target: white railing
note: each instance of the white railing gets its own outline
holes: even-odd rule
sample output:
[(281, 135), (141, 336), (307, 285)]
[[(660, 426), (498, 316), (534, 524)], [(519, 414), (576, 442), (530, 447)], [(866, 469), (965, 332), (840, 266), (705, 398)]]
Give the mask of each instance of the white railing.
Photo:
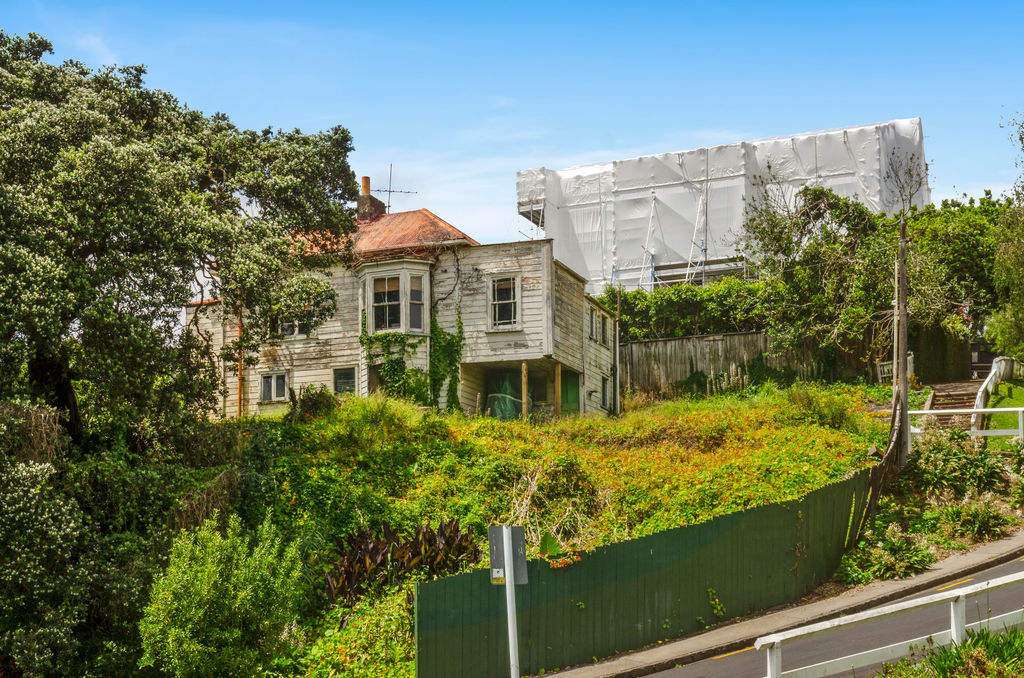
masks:
[[(983, 410), (988, 405), (988, 401), (991, 395), (1002, 381), (1013, 378), (1015, 370), (1015, 360), (1001, 356), (994, 359), (989, 373), (978, 390), (975, 401), (975, 410)], [(979, 422), (982, 418), (975, 414), (971, 417), (971, 429), (975, 432), (979, 427)]]
[[(1002, 436), (1012, 436), (1024, 438), (1024, 407), (992, 408), (976, 408), (945, 409), (937, 410), (910, 410), (908, 415), (915, 416), (971, 415), (971, 428), (970, 435), (977, 437)], [(979, 429), (976, 424), (978, 415), (983, 414), (987, 415), (998, 413), (1017, 413), (1017, 427), (1012, 429)], [(924, 428), (911, 425), (910, 430), (912, 435), (921, 433)]]
[[(985, 628), (996, 632), (1013, 627), (1024, 626), (1024, 608), (968, 624), (965, 618), (967, 596), (990, 591), (1024, 581), (1024, 572), (1019, 572), (977, 584), (890, 605), (758, 638), (754, 645), (755, 649), (767, 648), (767, 678), (820, 678), (900, 658), (928, 645), (940, 646), (964, 641), (967, 631)], [(942, 604), (949, 604), (950, 627), (932, 634), (804, 667), (782, 671), (782, 651), (785, 642), (800, 639), (893, 615), (909, 610)]]

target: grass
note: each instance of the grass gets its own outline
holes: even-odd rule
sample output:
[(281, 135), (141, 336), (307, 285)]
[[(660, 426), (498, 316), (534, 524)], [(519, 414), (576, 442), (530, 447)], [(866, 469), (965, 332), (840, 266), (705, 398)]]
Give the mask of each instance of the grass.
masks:
[[(1016, 379), (1002, 382), (998, 385), (989, 400), (988, 407), (1024, 407), (1024, 380)], [(986, 428), (990, 430), (997, 429), (1017, 429), (1019, 424), (1017, 413), (994, 413), (988, 420)], [(990, 444), (1001, 449), (1007, 449), (1009, 439), (1005, 437), (991, 437)]]

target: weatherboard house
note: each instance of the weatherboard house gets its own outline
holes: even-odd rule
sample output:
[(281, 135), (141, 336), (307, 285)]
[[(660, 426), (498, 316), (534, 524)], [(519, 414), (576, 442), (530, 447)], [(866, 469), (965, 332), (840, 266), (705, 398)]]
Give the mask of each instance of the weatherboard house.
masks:
[[(429, 367), (432, 320), (446, 337), (456, 337), (462, 324), (461, 358), (445, 371), (438, 395), (441, 408), (457, 393), (457, 407), (467, 413), (512, 418), (526, 413), (548, 415), (609, 412), (615, 403), (613, 318), (585, 291), (586, 279), (555, 258), (550, 238), (484, 245), (426, 209), (386, 214), (383, 204), (370, 194), (369, 179), (364, 176), (351, 266), (337, 265), (329, 271), (338, 309), (333, 316), (313, 331), (294, 323), (282, 323), (280, 335), (261, 348), (258, 363), (252, 366), (220, 365), (225, 387), (219, 415), (229, 417), (273, 411), (287, 403), (290, 391), (321, 383), (337, 393), (371, 394), (383, 385), (381, 358), (371, 349), (388, 333), (405, 336), (397, 342), (408, 352), (407, 365), (426, 371)], [(215, 300), (188, 306), (185, 318), (210, 338), (215, 352), (238, 336), (237, 318), (225, 317), (220, 304)]]

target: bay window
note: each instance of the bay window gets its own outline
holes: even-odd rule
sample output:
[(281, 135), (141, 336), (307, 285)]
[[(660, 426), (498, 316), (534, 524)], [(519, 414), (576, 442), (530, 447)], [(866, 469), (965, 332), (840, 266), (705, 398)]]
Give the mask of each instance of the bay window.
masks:
[(417, 261), (404, 266), (388, 267), (375, 267), (367, 271), (363, 283), (363, 298), (367, 331), (371, 333), (383, 331), (393, 331), (413, 333), (425, 333), (430, 323), (429, 295), (430, 279), (427, 265)]

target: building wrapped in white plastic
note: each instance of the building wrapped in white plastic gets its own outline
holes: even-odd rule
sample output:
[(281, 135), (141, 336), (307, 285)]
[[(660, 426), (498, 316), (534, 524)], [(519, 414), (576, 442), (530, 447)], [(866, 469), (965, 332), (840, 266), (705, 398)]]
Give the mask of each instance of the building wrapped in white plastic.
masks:
[[(554, 256), (589, 279), (588, 290), (598, 292), (610, 283), (630, 289), (681, 280), (700, 281), (738, 267), (736, 241), (744, 220), (746, 204), (754, 197), (758, 179), (770, 177), (793, 190), (810, 183), (826, 186), (844, 196), (855, 197), (872, 209), (883, 212), (897, 210), (899, 197), (894, 186), (884, 178), (892, 155), (924, 165), (923, 133), (920, 117), (870, 125), (646, 156), (560, 170), (530, 169), (517, 173), (518, 212), (540, 226), (554, 242)], [(918, 207), (931, 201), (927, 184), (912, 197)]]

